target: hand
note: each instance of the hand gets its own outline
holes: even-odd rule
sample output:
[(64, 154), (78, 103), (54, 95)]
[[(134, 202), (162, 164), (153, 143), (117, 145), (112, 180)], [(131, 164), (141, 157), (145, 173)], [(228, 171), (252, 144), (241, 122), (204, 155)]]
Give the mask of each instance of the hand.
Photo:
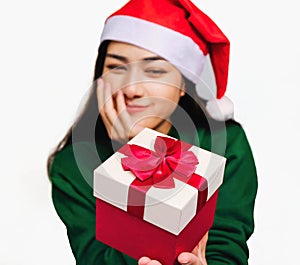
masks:
[[(208, 238), (208, 231), (193, 250), (192, 253), (186, 252), (181, 253), (178, 257), (178, 262), (183, 265), (207, 265), (207, 264), (205, 256), (206, 246)], [(162, 265), (161, 263), (156, 260), (151, 260), (151, 259), (147, 257), (143, 257), (139, 259), (138, 264), (139, 265)]]
[(126, 109), (126, 105), (123, 92), (119, 90), (114, 93), (113, 92), (110, 84), (102, 79), (100, 77), (97, 81), (97, 91), (98, 109), (100, 114), (108, 133), (109, 137), (114, 140), (121, 142), (126, 142), (137, 134), (145, 128), (133, 123), (131, 118), (129, 114)]
[(183, 264), (196, 265), (207, 265), (205, 254), (206, 250), (206, 246), (208, 238), (208, 231), (199, 242), (193, 250), (192, 253), (184, 252), (179, 255), (178, 258), (179, 263)]

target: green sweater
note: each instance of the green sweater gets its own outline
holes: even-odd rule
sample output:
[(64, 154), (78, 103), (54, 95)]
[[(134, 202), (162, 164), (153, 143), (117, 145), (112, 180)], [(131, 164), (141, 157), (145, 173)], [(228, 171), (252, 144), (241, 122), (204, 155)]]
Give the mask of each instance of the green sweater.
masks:
[[(225, 173), (223, 183), (219, 190), (216, 212), (213, 225), (209, 232), (206, 254), (208, 265), (237, 264), (248, 264), (248, 248), (246, 242), (253, 232), (254, 226), (253, 211), (257, 188), (257, 181), (256, 170), (250, 146), (242, 127), (234, 121), (226, 122), (226, 130), (221, 129), (213, 134), (215, 138), (211, 139), (211, 134), (205, 129), (199, 129), (198, 134), (200, 146), (205, 149), (210, 150), (213, 145), (213, 152), (219, 153), (227, 158)], [(80, 142), (67, 146), (56, 155), (50, 170), (50, 178), (52, 182), (52, 197), (56, 211), (66, 226), (69, 240), (72, 250), (78, 265), (107, 264), (105, 265), (137, 264), (137, 261), (118, 251), (100, 242), (95, 239), (95, 199), (93, 195), (93, 170), (99, 166), (100, 158), (102, 162), (114, 153), (111, 146), (105, 144), (97, 145), (97, 150), (91, 142)], [(226, 140), (225, 150), (221, 143), (224, 135)], [(176, 136), (172, 129), (168, 135)], [(180, 139), (186, 141), (189, 139)], [(224, 155), (222, 151), (226, 150)]]

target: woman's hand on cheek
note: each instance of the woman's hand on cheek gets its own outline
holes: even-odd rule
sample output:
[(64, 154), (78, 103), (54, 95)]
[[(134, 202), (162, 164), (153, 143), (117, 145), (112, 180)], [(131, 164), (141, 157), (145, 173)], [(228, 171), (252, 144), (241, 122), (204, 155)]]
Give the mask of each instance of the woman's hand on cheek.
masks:
[(143, 127), (133, 123), (131, 118), (126, 109), (126, 105), (125, 101), (124, 96), (121, 89), (114, 93), (112, 91), (111, 85), (107, 82), (100, 78), (97, 81), (97, 91), (98, 109), (107, 131), (110, 138), (122, 142), (126, 142), (137, 134), (144, 129)]

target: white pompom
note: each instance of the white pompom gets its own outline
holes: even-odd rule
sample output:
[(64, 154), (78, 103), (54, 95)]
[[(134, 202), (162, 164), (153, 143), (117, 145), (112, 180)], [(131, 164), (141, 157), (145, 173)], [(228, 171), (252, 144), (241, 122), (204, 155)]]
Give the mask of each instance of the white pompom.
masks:
[(218, 121), (225, 121), (233, 118), (234, 114), (234, 106), (233, 102), (227, 97), (225, 96), (220, 99), (212, 99), (206, 102), (206, 111), (209, 116), (213, 119), (217, 120)]

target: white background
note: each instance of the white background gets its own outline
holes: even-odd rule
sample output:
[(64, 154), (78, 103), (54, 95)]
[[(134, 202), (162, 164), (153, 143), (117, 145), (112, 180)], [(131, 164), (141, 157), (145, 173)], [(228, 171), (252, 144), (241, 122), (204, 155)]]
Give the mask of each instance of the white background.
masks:
[[(1, 133), (0, 141), (1, 167), (0, 204), (1, 208), (0, 227), (0, 265), (75, 264), (67, 239), (64, 226), (53, 209), (50, 194), (51, 187), (46, 175), (46, 160), (51, 148), (55, 146), (70, 126), (80, 100), (91, 84), (93, 69), (101, 31), (104, 19), (127, 1), (122, 0), (58, 1), (17, 0), (1, 2), (0, 7), (0, 83), (1, 95), (0, 99)], [(259, 175), (259, 187), (255, 211), (256, 231), (249, 241), (250, 251), (250, 265), (279, 264), (291, 265), (298, 264), (299, 240), (299, 184), (299, 117), (299, 79), (300, 41), (298, 25), (300, 25), (298, 0), (277, 1), (277, 0), (254, 1), (222, 0), (193, 0), (196, 4), (212, 18), (222, 29), (231, 41), (231, 58), (228, 90), (227, 94), (235, 103), (235, 117), (244, 126), (253, 150)]]

